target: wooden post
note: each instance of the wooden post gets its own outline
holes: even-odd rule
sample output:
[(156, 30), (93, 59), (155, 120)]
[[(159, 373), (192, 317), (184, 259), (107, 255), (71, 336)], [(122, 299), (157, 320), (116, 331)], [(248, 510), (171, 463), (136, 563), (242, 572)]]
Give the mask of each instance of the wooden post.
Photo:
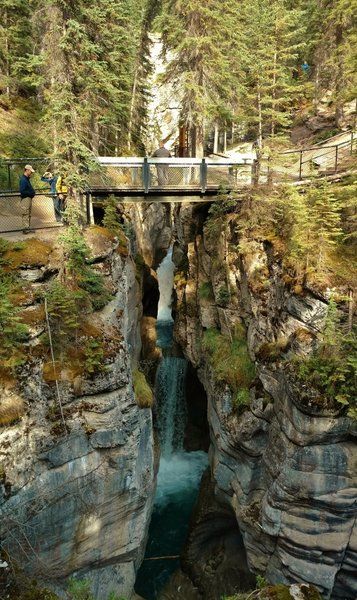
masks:
[(354, 133), (352, 129), (351, 134), (351, 141), (350, 154), (353, 155), (353, 147)]
[(338, 166), (338, 145), (336, 145), (335, 150), (335, 172), (337, 172)]

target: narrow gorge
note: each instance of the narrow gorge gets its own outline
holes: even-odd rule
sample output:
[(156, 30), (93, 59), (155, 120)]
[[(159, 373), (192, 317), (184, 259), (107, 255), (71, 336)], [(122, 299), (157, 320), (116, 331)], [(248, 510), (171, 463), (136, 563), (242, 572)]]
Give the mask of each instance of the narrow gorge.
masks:
[[(21, 568), (21, 580), (36, 578), (31, 598), (43, 598), (41, 588), (48, 588), (64, 599), (67, 582), (85, 582), (97, 600), (115, 597), (172, 600), (217, 600), (256, 588), (256, 574), (270, 584), (270, 598), (297, 583), (294, 598), (317, 598), (317, 589), (325, 600), (354, 600), (356, 593), (356, 522), (354, 489), (356, 421), (335, 403), (324, 401), (314, 388), (299, 381), (293, 362), (312, 354), (329, 316), (329, 291), (312, 282), (297, 283), (282, 261), (278, 240), (267, 240), (242, 226), (242, 219), (247, 219), (244, 203), (221, 198), (218, 202), (115, 204), (127, 236), (97, 225), (84, 232), (93, 270), (104, 278), (112, 293), (103, 307), (84, 319), (77, 334), (82, 345), (102, 337), (104, 343), (103, 367), (75, 367), (78, 357), (70, 353), (72, 364), (58, 363), (56, 378), (41, 353), (48, 322), (42, 308), (42, 292), (60, 277), (62, 256), (56, 235), (37, 241), (37, 253), (30, 252), (30, 243), (6, 245), (2, 252), (4, 264), (10, 264), (26, 293), (19, 301), (29, 327), (27, 362), (17, 368), (16, 380), (3, 385), (3, 406), (18, 406), (18, 414), (0, 431), (2, 507), (1, 534), (5, 564)], [(12, 598), (13, 575), (4, 568), (4, 598)]]

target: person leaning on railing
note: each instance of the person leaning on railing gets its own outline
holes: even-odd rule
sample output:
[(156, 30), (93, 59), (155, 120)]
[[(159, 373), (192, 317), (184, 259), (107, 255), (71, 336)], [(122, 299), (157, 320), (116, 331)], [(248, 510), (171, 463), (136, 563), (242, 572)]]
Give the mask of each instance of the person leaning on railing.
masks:
[(32, 205), (32, 201), (35, 195), (35, 191), (30, 181), (31, 176), (35, 172), (32, 166), (28, 164), (24, 167), (24, 172), (20, 179), (19, 185), (20, 197), (20, 212), (22, 220), (23, 233), (26, 234), (30, 232), (31, 217)]

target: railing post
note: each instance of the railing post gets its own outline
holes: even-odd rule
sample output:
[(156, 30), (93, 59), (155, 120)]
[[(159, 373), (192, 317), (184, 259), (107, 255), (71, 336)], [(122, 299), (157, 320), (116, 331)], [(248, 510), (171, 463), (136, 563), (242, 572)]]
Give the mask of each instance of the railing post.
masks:
[(147, 193), (149, 192), (150, 182), (150, 170), (148, 161), (147, 157), (144, 158), (143, 169), (143, 182), (144, 192)]
[(204, 157), (202, 160), (200, 167), (200, 178), (201, 192), (204, 193), (206, 192), (207, 184), (207, 164)]
[(303, 152), (304, 151), (300, 150), (299, 167), (299, 182), (302, 178), (302, 162)]
[(335, 172), (337, 172), (338, 166), (338, 145), (336, 145), (335, 150)]
[(353, 147), (354, 133), (352, 129), (351, 134), (351, 143), (350, 154), (353, 155)]

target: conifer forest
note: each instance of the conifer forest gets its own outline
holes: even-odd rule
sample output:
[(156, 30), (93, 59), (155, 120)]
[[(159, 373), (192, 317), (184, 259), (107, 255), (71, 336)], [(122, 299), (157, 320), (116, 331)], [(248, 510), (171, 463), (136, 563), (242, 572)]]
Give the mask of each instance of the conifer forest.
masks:
[(357, 600), (357, 348), (356, 329), (357, 267), (357, 0), (0, 0), (0, 600)]

